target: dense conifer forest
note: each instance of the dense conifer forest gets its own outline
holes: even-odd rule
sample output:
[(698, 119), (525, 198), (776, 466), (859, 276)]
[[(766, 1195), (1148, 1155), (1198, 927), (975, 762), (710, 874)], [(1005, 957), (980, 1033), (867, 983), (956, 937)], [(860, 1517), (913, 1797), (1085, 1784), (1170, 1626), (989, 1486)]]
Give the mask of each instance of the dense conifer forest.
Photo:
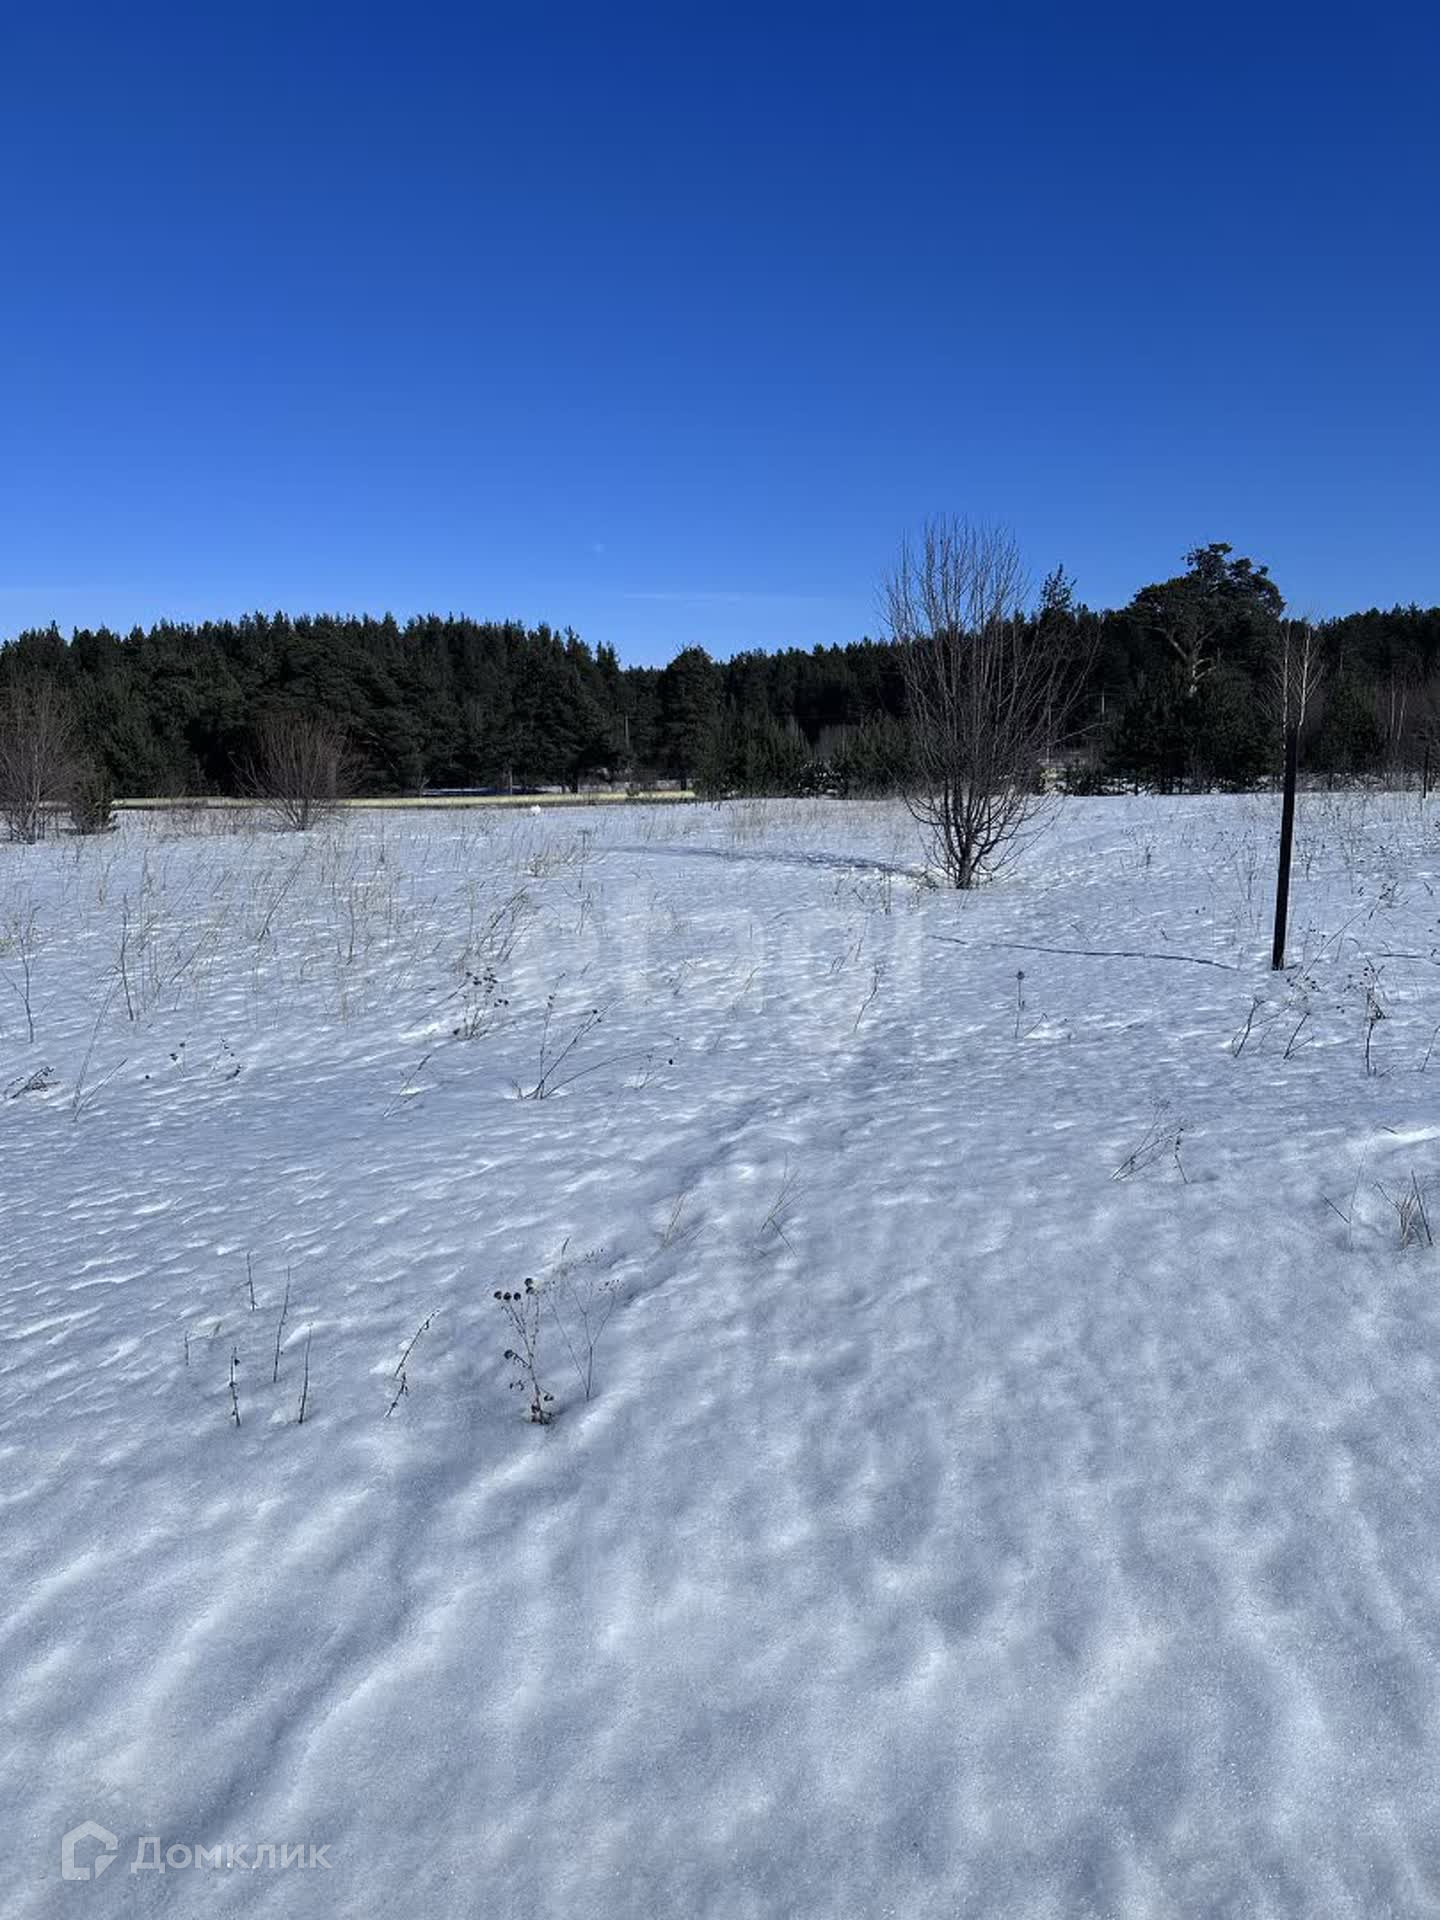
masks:
[[(610, 645), (591, 646), (573, 631), (454, 617), (395, 618), (255, 613), (242, 619), (113, 631), (30, 629), (0, 647), (0, 687), (48, 682), (62, 694), (91, 763), (121, 797), (241, 791), (260, 728), (278, 715), (321, 714), (345, 734), (357, 793), (402, 794), (442, 788), (524, 788), (676, 780), (706, 792), (886, 792), (903, 783), (908, 767), (903, 688), (895, 648), (883, 640), (740, 654), (722, 663), (683, 643), (665, 668), (623, 667)], [(1319, 689), (1307, 710), (1305, 762), (1312, 774), (1342, 778), (1425, 766), (1440, 741), (1440, 608), (1369, 610), (1307, 626), (1292, 620), (1267, 569), (1216, 543), (1186, 554), (1183, 572), (1140, 589), (1125, 608), (1099, 613), (1077, 603), (1063, 570), (1048, 578), (1034, 615), (1074, 642), (1090, 664), (1076, 728), (1056, 749), (1069, 785), (1080, 790), (1118, 783), (1169, 790), (1253, 785), (1273, 773), (1281, 749), (1276, 692), (1281, 663), (1303, 632), (1314, 649)]]

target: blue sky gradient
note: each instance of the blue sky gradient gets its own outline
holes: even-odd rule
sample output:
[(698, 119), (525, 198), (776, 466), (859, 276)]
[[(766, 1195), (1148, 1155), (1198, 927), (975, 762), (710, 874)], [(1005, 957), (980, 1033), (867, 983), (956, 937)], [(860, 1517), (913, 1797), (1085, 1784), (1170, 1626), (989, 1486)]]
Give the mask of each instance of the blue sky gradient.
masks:
[(1299, 612), (1440, 599), (1440, 276), (1436, 248), (1435, 15), (1396, 9), (985, 6), (721, 9), (237, 6), (11, 5), (0, 28), (0, 629), (233, 614), (252, 608), (456, 612), (567, 624), (643, 663), (695, 642), (715, 650), (843, 641), (877, 629), (876, 588), (903, 532), (942, 510), (1013, 524), (1037, 575), (1063, 560), (1091, 605), (1119, 604), (1199, 542), (1223, 538), (1266, 563)]

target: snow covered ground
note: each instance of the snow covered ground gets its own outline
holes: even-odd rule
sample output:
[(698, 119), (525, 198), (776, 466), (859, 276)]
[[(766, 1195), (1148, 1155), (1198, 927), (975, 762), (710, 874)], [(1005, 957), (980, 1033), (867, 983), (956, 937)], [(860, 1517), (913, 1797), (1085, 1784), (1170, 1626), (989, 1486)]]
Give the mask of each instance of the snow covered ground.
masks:
[[(1267, 970), (1276, 803), (1264, 799), (1070, 800), (1008, 880), (969, 898), (926, 889), (902, 809), (816, 802), (575, 815), (353, 815), (303, 841), (223, 821), (131, 817), (110, 840), (0, 848), (0, 1617), (5, 1915), (644, 1916), (1404, 1916), (1440, 1913), (1440, 1257), (1406, 1193), (1426, 1192), (1440, 1233), (1440, 816), (1411, 797), (1303, 796), (1288, 974)], [(548, 1427), (528, 1423), (502, 1291), (537, 1313)], [(61, 1880), (61, 1836), (91, 1821), (73, 1856), (89, 1880)]]

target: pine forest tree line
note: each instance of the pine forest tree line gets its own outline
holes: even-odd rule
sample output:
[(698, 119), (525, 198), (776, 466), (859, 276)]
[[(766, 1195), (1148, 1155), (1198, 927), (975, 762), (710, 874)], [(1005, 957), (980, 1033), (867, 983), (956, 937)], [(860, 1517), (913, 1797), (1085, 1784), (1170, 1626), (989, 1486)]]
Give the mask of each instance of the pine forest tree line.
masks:
[[(320, 716), (345, 738), (355, 791), (383, 795), (447, 788), (499, 789), (676, 780), (705, 793), (882, 793), (903, 788), (911, 772), (901, 660), (888, 640), (746, 652), (719, 663), (697, 646), (683, 646), (665, 668), (622, 666), (611, 646), (589, 647), (574, 631), (438, 616), (410, 619), (258, 613), (241, 619), (132, 629), (28, 630), (0, 647), (0, 691), (42, 687), (62, 703), (85, 764), (120, 796), (241, 793), (264, 729), (295, 715)], [(1124, 608), (1098, 613), (1077, 603), (1063, 570), (1049, 575), (1031, 617), (1071, 631), (1090, 667), (1074, 730), (1055, 750), (1074, 789), (1121, 782), (1167, 791), (1256, 785), (1278, 766), (1285, 667), (1302, 634), (1318, 691), (1305, 703), (1306, 768), (1334, 779), (1440, 766), (1440, 608), (1372, 610), (1305, 626), (1291, 619), (1267, 570), (1218, 543), (1192, 550), (1181, 574), (1142, 588)]]

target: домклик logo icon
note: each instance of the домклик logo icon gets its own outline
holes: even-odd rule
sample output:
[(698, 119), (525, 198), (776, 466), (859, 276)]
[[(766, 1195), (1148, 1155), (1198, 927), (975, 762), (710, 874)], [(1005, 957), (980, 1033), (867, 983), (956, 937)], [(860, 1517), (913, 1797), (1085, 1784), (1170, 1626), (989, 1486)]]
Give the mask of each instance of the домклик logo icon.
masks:
[[(97, 1879), (113, 1862), (119, 1847), (118, 1836), (93, 1821), (87, 1821), (68, 1832), (62, 1837), (62, 1855), (61, 1878), (68, 1881)], [(77, 1844), (89, 1840), (101, 1842), (104, 1850), (93, 1858), (93, 1866), (76, 1864)]]

